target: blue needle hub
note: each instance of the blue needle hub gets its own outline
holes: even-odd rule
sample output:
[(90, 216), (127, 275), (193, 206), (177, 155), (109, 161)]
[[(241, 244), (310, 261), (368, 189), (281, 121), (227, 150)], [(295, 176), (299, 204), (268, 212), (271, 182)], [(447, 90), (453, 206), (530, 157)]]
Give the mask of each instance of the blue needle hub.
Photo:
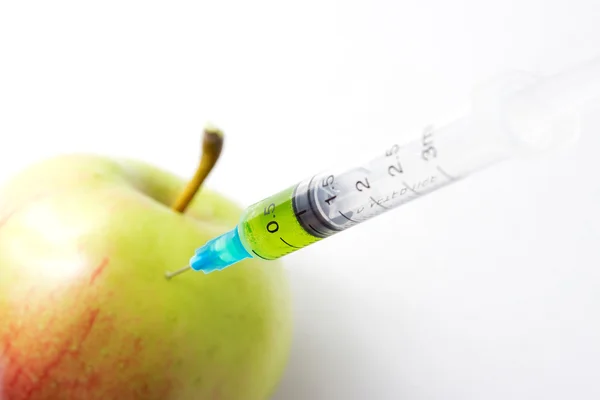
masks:
[(190, 268), (196, 271), (201, 271), (207, 274), (214, 271), (223, 269), (238, 262), (251, 257), (249, 253), (243, 245), (238, 230), (237, 225), (234, 229), (209, 241), (203, 246), (197, 249), (194, 256), (190, 260)]

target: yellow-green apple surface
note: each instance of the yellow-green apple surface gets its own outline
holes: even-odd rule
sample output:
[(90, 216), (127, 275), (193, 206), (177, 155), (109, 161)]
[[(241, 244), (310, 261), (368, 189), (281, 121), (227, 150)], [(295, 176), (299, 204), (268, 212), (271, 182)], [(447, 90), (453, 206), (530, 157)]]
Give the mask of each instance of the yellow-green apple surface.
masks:
[(142, 162), (85, 154), (54, 157), (26, 168), (0, 191), (0, 400), (66, 399), (160, 399), (267, 400), (279, 381), (287, 360), (291, 334), (290, 302), (285, 272), (279, 263), (249, 259), (223, 271), (207, 274), (189, 272), (171, 280), (165, 279), (165, 271), (184, 267), (196, 248), (236, 225), (242, 209), (226, 198), (203, 188), (193, 199), (184, 213), (170, 207), (186, 186), (186, 181), (164, 170)]

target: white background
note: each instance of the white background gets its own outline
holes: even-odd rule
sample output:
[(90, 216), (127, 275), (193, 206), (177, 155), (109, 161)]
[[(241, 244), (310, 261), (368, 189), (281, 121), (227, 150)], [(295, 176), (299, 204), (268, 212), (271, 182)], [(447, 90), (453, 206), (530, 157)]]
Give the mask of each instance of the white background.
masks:
[[(214, 121), (227, 132), (225, 154), (207, 184), (248, 205), (318, 171), (343, 163), (363, 160), (395, 143), (413, 140), (425, 124), (445, 122), (468, 111), (472, 86), (506, 69), (516, 68), (548, 74), (600, 54), (600, 3), (595, 0), (525, 0), (315, 1), (255, 1), (157, 2), (146, 1), (50, 2), (3, 1), (0, 5), (0, 180), (30, 162), (58, 152), (91, 151), (142, 158), (189, 177), (198, 159), (198, 139), (205, 120)], [(291, 360), (275, 400), (383, 399), (438, 400), (461, 399), (600, 399), (600, 245), (599, 110), (587, 116), (579, 145), (535, 160), (517, 161), (498, 166), (286, 258), (293, 288), (296, 328)]]

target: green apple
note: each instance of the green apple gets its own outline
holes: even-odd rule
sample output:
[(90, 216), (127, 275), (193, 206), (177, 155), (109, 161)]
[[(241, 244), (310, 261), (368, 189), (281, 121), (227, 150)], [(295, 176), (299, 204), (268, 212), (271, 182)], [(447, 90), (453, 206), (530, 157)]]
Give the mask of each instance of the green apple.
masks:
[(22, 171), (0, 191), (0, 399), (5, 400), (38, 399), (161, 399), (262, 400), (268, 398), (277, 385), (287, 362), (291, 337), (290, 294), (283, 266), (278, 262), (249, 259), (222, 271), (208, 274), (189, 272), (168, 281), (164, 272), (184, 267), (196, 248), (236, 225), (242, 210), (227, 198), (203, 188), (193, 199), (185, 212), (177, 212), (170, 206), (186, 186), (184, 180), (166, 171), (140, 161), (114, 159), (103, 155), (80, 154), (58, 156), (38, 163)]

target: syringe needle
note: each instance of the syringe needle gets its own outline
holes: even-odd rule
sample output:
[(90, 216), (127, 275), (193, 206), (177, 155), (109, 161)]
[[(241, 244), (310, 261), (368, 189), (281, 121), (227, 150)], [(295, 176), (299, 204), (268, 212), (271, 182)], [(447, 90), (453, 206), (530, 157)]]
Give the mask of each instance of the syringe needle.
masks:
[(165, 275), (167, 279), (170, 279), (176, 276), (185, 272), (190, 269), (192, 268), (188, 265), (188, 266), (174, 272), (166, 272)]

